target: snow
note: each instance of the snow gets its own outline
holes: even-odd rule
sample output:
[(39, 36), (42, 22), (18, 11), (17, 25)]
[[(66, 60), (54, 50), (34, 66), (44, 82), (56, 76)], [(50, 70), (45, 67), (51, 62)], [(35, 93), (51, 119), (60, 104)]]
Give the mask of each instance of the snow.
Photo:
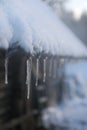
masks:
[(52, 11), (45, 3), (40, 1), (40, 0), (17, 0), (19, 1), (11, 0), (0, 0), (0, 17), (1, 15), (0, 24), (0, 47), (7, 49), (7, 48), (11, 47), (16, 44), (15, 43), (25, 49), (26, 52), (37, 53), (35, 52), (40, 52), (44, 51), (46, 53), (50, 53), (54, 55), (59, 55), (80, 56), (87, 55), (86, 49), (80, 40), (77, 39), (74, 35), (62, 22)]
[(0, 6), (0, 18), (1, 16), (0, 21), (0, 47), (7, 49), (8, 47), (8, 42), (9, 44), (11, 37), (12, 39), (12, 32), (11, 31), (12, 29), (6, 15), (2, 8)]
[(87, 86), (86, 88), (87, 84), (87, 68), (86, 70), (87, 65), (87, 61), (82, 62), (80, 61), (77, 63), (72, 63), (66, 64), (66, 69), (65, 74), (66, 72), (66, 78), (65, 83), (69, 83), (66, 85), (69, 86), (71, 91), (72, 93), (73, 91), (73, 95), (74, 99), (73, 97), (73, 102), (76, 101), (77, 98), (81, 100), (78, 101), (81, 101), (83, 104), (86, 100), (86, 105), (87, 103)]
[(87, 111), (87, 107), (81, 106), (79, 108), (78, 104), (77, 106), (74, 106), (70, 107), (72, 106), (68, 106), (62, 107), (63, 106), (59, 107), (57, 106), (54, 108), (48, 108), (43, 114), (43, 123), (46, 128), (47, 128), (52, 125), (54, 125), (58, 130), (58, 126), (65, 126), (65, 128), (71, 128), (68, 130), (74, 129), (72, 128), (77, 128), (77, 130), (80, 130), (78, 129), (79, 127), (83, 128), (85, 126), (86, 129), (85, 130), (87, 129), (87, 116), (86, 118)]
[[(61, 104), (57, 104), (53, 107), (50, 107), (45, 110), (44, 110), (42, 118), (44, 123), (45, 127), (48, 127), (53, 124), (55, 126), (61, 126), (63, 125), (70, 128), (70, 130), (74, 128), (77, 128), (77, 130), (83, 129), (83, 126), (85, 130), (87, 129), (87, 97), (87, 68), (86, 70), (87, 65), (87, 61), (81, 62), (83, 61), (78, 61), (80, 62), (71, 62), (66, 64), (65, 69), (65, 80), (64, 93), (63, 98)], [(57, 128), (58, 130), (58, 127)]]

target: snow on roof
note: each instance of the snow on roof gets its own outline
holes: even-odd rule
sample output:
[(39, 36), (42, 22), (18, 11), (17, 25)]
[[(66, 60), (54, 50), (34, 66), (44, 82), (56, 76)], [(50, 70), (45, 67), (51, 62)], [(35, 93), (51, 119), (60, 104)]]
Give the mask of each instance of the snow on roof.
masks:
[(47, 53), (55, 54), (59, 55), (80, 56), (87, 55), (86, 51), (87, 51), (86, 49), (80, 40), (77, 39), (74, 35), (62, 22), (52, 11), (45, 3), (40, 1), (41, 0), (17, 0), (19, 1), (13, 0), (0, 0), (0, 17), (1, 15), (0, 22), (0, 47), (4, 48), (8, 48), (12, 46), (15, 43), (17, 43), (28, 52), (34, 53), (36, 49), (39, 52), (44, 51)]

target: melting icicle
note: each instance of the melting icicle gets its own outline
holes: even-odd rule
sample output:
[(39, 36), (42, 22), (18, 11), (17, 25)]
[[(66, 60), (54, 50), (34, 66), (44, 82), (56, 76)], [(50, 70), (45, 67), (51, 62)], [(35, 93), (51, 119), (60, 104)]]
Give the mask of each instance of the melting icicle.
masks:
[(53, 65), (52, 60), (51, 58), (49, 61), (49, 77), (53, 76), (52, 75), (52, 63)]
[(8, 58), (6, 58), (5, 61), (5, 84), (8, 84)]
[(60, 60), (60, 64), (63, 65), (65, 60), (66, 59), (62, 58)]
[(63, 84), (63, 87), (64, 85), (63, 90), (63, 97), (62, 95), (64, 103), (67, 105), (69, 102), (68, 98), (69, 99), (68, 97), (70, 92), (69, 93), (69, 89), (67, 85), (65, 86), (66, 79), (64, 78), (66, 77), (65, 74), (65, 65), (67, 61), (67, 59), (62, 59), (62, 64), (61, 65), (62, 69), (61, 67), (62, 73), (63, 82), (62, 80)]
[(65, 67), (64, 69), (65, 62), (65, 59), (63, 58), (60, 59), (59, 67), (61, 71), (62, 75), (64, 72)]
[(54, 59), (53, 72), (53, 78), (56, 78), (57, 76), (57, 61), (58, 60)]
[(36, 81), (35, 85), (38, 86), (38, 82), (39, 72), (39, 57), (36, 61)]
[(27, 99), (29, 99), (30, 93), (30, 89), (31, 81), (31, 77), (32, 65), (32, 58), (30, 57), (27, 61), (27, 75), (26, 79), (27, 89)]
[(44, 66), (43, 67), (43, 81), (45, 84), (46, 78), (46, 66), (47, 56), (43, 61)]

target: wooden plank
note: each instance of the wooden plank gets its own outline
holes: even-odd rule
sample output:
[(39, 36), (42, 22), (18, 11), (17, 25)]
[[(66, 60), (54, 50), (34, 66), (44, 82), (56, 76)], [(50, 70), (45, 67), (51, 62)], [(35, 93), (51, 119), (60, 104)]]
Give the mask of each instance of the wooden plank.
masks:
[(32, 115), (32, 112), (31, 114), (29, 113), (19, 118), (11, 120), (11, 121), (1, 126), (0, 125), (0, 130), (4, 130), (15, 127), (16, 126), (24, 122), (29, 119)]

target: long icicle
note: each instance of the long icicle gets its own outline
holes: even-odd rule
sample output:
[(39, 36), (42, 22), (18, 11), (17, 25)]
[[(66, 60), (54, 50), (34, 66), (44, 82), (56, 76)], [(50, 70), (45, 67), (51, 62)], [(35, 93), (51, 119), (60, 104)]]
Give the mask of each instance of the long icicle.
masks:
[(52, 57), (49, 61), (49, 77), (53, 76), (52, 75)]
[(31, 77), (32, 65), (32, 58), (31, 56), (28, 60), (27, 58), (27, 74), (26, 78), (27, 90), (27, 99), (29, 99), (30, 95), (30, 89), (31, 81)]
[(45, 84), (46, 78), (46, 66), (47, 56), (43, 61), (43, 81)]
[(39, 58), (37, 58), (36, 63), (36, 81), (35, 86), (38, 86), (38, 82), (39, 74)]
[(57, 61), (58, 60), (54, 59), (53, 72), (53, 78), (56, 78), (57, 76)]
[(5, 61), (5, 83), (7, 86), (8, 82), (8, 58), (6, 56)]

